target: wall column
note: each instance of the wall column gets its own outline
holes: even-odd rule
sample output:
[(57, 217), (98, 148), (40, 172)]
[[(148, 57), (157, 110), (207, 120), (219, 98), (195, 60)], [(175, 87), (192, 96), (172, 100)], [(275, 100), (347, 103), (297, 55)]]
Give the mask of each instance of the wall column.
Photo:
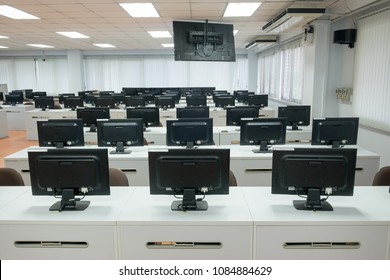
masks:
[(84, 76), (83, 59), (83, 55), (81, 51), (82, 50), (67, 50), (68, 70), (69, 92), (74, 93), (85, 90)]

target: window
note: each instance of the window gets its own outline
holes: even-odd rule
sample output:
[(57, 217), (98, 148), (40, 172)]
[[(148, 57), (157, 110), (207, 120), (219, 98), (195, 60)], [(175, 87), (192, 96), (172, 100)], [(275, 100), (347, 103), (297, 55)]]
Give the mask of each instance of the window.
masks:
[(354, 114), (360, 117), (360, 123), (371, 127), (390, 132), (390, 85), (389, 81), (390, 65), (390, 9), (388, 9), (360, 18), (357, 24), (358, 34), (356, 43), (354, 81), (354, 95), (353, 106)]

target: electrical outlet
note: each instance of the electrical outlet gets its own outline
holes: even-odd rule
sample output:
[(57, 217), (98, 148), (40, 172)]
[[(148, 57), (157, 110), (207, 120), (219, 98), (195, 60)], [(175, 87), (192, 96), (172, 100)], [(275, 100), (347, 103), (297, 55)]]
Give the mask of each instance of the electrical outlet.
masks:
[(352, 88), (337, 88), (336, 91), (336, 97), (342, 101), (342, 102), (347, 103), (351, 103), (352, 101)]

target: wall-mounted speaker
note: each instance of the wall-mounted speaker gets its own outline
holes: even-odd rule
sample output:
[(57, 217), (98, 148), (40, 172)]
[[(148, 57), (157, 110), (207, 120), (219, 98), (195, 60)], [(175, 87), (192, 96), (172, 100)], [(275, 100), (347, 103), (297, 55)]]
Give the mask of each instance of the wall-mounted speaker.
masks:
[(342, 44), (348, 44), (348, 47), (353, 48), (354, 48), (354, 44), (356, 40), (356, 29), (342, 29), (344, 30), (340, 30), (334, 31), (333, 43)]

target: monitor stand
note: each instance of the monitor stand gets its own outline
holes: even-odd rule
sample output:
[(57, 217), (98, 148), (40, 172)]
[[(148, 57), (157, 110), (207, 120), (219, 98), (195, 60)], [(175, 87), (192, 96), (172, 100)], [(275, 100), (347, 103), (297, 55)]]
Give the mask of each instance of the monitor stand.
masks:
[(51, 211), (60, 211), (58, 212), (65, 211), (82, 211), (86, 209), (89, 205), (91, 201), (80, 201), (80, 198), (75, 198), (74, 191), (73, 189), (64, 189), (62, 192), (62, 197), (61, 201), (59, 201), (53, 204), (49, 209)]
[(312, 188), (314, 189), (308, 189), (307, 198), (306, 200), (294, 200), (293, 203), (294, 207), (298, 210), (302, 210), (323, 211), (333, 211), (333, 207), (327, 202), (321, 199), (320, 193), (320, 189)]
[(117, 142), (116, 149), (115, 151), (111, 151), (110, 154), (130, 154), (131, 152), (132, 151), (125, 150), (125, 146), (123, 142)]
[(267, 141), (262, 141), (261, 140), (259, 149), (257, 149), (251, 150), (255, 153), (270, 153), (271, 151), (269, 150), (268, 143)]
[(171, 210), (174, 211), (204, 211), (208, 209), (208, 202), (203, 200), (199, 201), (196, 199), (195, 190), (193, 189), (184, 189), (183, 192), (183, 197), (182, 201), (173, 201), (171, 205)]

